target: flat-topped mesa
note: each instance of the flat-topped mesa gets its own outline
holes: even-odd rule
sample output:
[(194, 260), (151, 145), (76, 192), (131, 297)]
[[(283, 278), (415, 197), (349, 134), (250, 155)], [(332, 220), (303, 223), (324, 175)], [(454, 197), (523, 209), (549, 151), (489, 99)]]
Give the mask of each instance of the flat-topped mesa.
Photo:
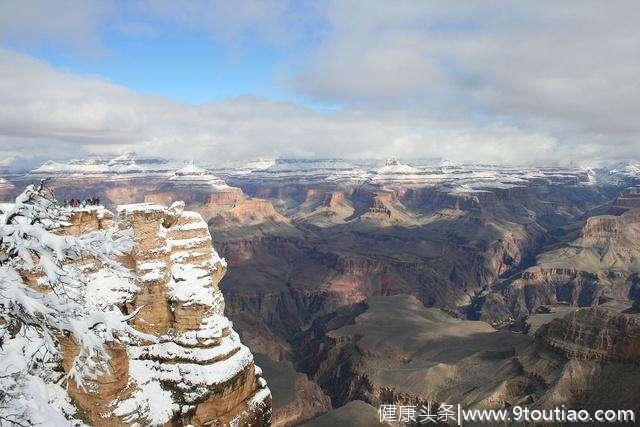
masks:
[(581, 236), (577, 243), (583, 246), (591, 246), (595, 247), (605, 245), (610, 245), (616, 243), (621, 244), (625, 240), (635, 240), (640, 238), (640, 209), (630, 209), (620, 215), (605, 215), (595, 216), (588, 218), (581, 231)]
[(162, 203), (166, 203), (179, 198), (185, 201), (188, 205), (195, 204), (203, 205), (212, 204), (234, 204), (235, 202), (244, 198), (244, 194), (240, 188), (229, 186), (225, 181), (218, 177), (211, 174), (206, 170), (194, 165), (189, 165), (175, 171), (174, 174), (157, 187), (153, 194), (145, 195), (145, 202)]
[[(115, 219), (99, 209), (74, 212), (71, 221), (74, 233), (89, 231), (91, 227), (100, 228), (111, 226), (132, 230), (135, 241), (133, 250), (120, 261), (132, 272), (131, 278), (100, 277), (100, 270), (88, 279), (89, 293), (96, 293), (103, 305), (111, 303), (130, 313), (138, 312), (131, 321), (132, 326), (141, 332), (151, 335), (155, 339), (115, 346), (109, 349), (113, 369), (91, 382), (91, 387), (81, 389), (70, 381), (69, 393), (88, 422), (94, 425), (198, 425), (269, 425), (271, 415), (271, 395), (259, 368), (254, 365), (252, 353), (241, 342), (231, 323), (224, 315), (224, 300), (218, 285), (226, 270), (226, 263), (211, 246), (211, 238), (207, 225), (199, 214), (184, 210), (184, 203), (176, 202), (169, 207), (146, 203), (119, 206)], [(72, 344), (63, 348), (66, 370), (77, 349)], [(123, 288), (128, 288), (130, 294), (122, 299)]]
[(225, 228), (231, 225), (241, 224), (245, 226), (258, 224), (266, 222), (281, 223), (288, 223), (291, 221), (276, 210), (271, 202), (262, 199), (250, 198), (238, 202), (230, 209), (222, 212), (211, 222), (215, 227)]

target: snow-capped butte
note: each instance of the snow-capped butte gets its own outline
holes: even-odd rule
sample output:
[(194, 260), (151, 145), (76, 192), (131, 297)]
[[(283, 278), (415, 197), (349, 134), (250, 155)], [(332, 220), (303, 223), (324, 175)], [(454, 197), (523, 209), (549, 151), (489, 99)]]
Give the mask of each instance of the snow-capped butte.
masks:
[(225, 181), (218, 177), (213, 175), (206, 170), (193, 164), (191, 164), (175, 171), (174, 175), (169, 180), (174, 187), (195, 188), (206, 187), (216, 191), (220, 191), (229, 190), (231, 187), (227, 185)]
[(276, 160), (272, 158), (261, 158), (249, 162), (245, 165), (244, 169), (250, 171), (259, 170), (263, 170), (268, 168), (272, 166), (276, 163)]
[(385, 165), (377, 170), (377, 175), (394, 175), (417, 174), (421, 172), (419, 170), (409, 165), (401, 163), (395, 158), (389, 158), (385, 163)]

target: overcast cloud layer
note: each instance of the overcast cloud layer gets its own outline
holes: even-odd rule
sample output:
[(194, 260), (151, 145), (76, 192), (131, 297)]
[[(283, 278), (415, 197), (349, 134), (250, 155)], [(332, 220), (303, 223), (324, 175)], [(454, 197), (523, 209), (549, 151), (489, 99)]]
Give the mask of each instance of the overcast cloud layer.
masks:
[[(538, 1), (327, 2), (314, 5), (240, 1), (233, 9), (225, 2), (132, 2), (121, 8), (107, 2), (44, 2), (8, 1), (0, 11), (0, 36), (14, 45), (48, 42), (78, 55), (109, 55), (100, 41), (104, 31), (115, 31), (133, 38), (156, 37), (169, 26), (175, 31), (203, 34), (218, 42), (241, 46), (249, 38), (292, 53), (282, 63), (281, 83), (310, 104), (340, 105), (336, 110), (317, 109), (247, 96), (195, 106), (118, 86), (99, 76), (74, 75), (26, 54), (0, 47), (0, 153), (6, 157), (38, 155), (60, 157), (133, 149), (144, 153), (212, 161), (263, 156), (371, 157), (446, 157), (461, 161), (485, 161), (505, 163), (594, 163), (638, 158), (640, 128), (640, 6), (636, 2)], [(313, 40), (304, 53), (290, 48), (302, 40)]]

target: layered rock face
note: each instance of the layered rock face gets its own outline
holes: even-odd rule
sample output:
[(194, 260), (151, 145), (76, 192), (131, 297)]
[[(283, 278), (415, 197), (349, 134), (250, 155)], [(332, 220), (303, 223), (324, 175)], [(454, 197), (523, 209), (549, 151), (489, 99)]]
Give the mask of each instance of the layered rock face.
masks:
[(640, 187), (629, 187), (618, 196), (614, 203), (613, 207), (614, 211), (625, 211), (631, 209), (640, 208)]
[(625, 211), (621, 216), (601, 215), (588, 218), (574, 241), (540, 255), (535, 266), (529, 268), (497, 294), (489, 296), (485, 309), (485, 320), (498, 323), (524, 317), (547, 305), (567, 304), (575, 306), (594, 306), (609, 300), (627, 301), (637, 299), (638, 274), (640, 270), (640, 222), (639, 217), (640, 209)]
[(569, 358), (583, 360), (627, 362), (640, 360), (640, 316), (633, 314), (617, 313), (607, 308), (595, 307), (575, 311), (560, 319), (556, 319), (541, 327), (536, 336), (540, 342), (556, 351), (564, 354)]
[[(116, 219), (101, 209), (88, 208), (75, 213), (68, 233), (83, 233), (95, 228), (114, 226), (134, 231), (135, 243), (134, 250), (119, 261), (132, 271), (129, 277), (108, 277), (98, 266), (88, 270), (89, 295), (98, 308), (117, 305), (126, 312), (135, 313), (130, 323), (139, 331), (148, 334), (150, 339), (109, 347), (109, 369), (102, 375), (88, 381), (90, 387), (80, 388), (70, 381), (69, 392), (84, 418), (93, 425), (172, 424), (187, 425), (269, 425), (271, 414), (271, 393), (249, 349), (241, 343), (229, 320), (224, 315), (224, 300), (218, 285), (226, 270), (226, 263), (211, 246), (211, 238), (206, 224), (198, 213), (183, 211), (184, 204), (175, 203), (169, 208), (160, 205), (140, 204), (119, 206)], [(64, 343), (64, 368), (68, 369), (76, 350), (71, 343)]]
[(227, 185), (223, 180), (196, 166), (190, 165), (176, 171), (173, 176), (162, 182), (152, 193), (145, 196), (145, 201), (155, 203), (167, 203), (168, 201), (180, 199), (190, 206), (198, 206), (201, 214), (208, 219), (223, 208), (232, 206), (245, 198), (243, 192), (238, 188)]
[(19, 187), (47, 178), (49, 188), (54, 190), (59, 200), (75, 198), (80, 200), (90, 197), (100, 197), (103, 204), (110, 208), (120, 204), (144, 201), (144, 197), (155, 189), (159, 183), (171, 177), (177, 166), (166, 160), (155, 158), (140, 158), (134, 153), (126, 153), (119, 156), (110, 158), (94, 157), (61, 163), (53, 161), (47, 161), (39, 167), (20, 177), (15, 177)]
[(567, 407), (584, 408), (592, 411), (599, 408), (630, 408), (637, 412), (639, 408), (637, 394), (640, 390), (640, 376), (637, 367), (640, 362), (640, 316), (608, 307), (592, 307), (577, 310), (553, 320), (539, 328), (535, 335), (534, 342), (522, 355), (520, 359), (529, 376), (539, 378), (544, 387), (545, 392), (534, 404), (538, 407), (552, 407), (562, 405)]

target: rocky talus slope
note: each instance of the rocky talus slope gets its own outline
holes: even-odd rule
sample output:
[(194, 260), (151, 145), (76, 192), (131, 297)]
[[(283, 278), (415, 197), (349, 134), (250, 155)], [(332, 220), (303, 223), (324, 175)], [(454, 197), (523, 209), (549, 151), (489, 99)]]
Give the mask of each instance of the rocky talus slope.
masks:
[[(69, 393), (79, 410), (80, 417), (93, 425), (113, 426), (124, 425), (269, 425), (271, 414), (271, 393), (249, 349), (242, 344), (230, 321), (224, 316), (224, 300), (218, 284), (226, 271), (226, 262), (213, 250), (207, 225), (199, 214), (183, 210), (184, 204), (175, 203), (170, 207), (148, 204), (123, 205), (118, 208), (117, 218), (101, 208), (85, 208), (74, 213), (72, 223), (64, 232), (71, 234), (84, 233), (100, 227), (131, 228), (135, 238), (134, 250), (119, 261), (130, 270), (130, 275), (121, 277), (107, 275), (98, 265), (88, 265), (87, 272), (90, 299), (97, 309), (106, 309), (114, 304), (129, 313), (137, 313), (131, 320), (132, 327), (151, 336), (149, 340), (133, 341), (126, 345), (113, 345), (109, 350), (109, 369), (102, 375), (86, 381), (90, 386), (81, 388), (70, 379)], [(73, 344), (63, 341), (64, 369), (68, 370), (77, 350)]]

